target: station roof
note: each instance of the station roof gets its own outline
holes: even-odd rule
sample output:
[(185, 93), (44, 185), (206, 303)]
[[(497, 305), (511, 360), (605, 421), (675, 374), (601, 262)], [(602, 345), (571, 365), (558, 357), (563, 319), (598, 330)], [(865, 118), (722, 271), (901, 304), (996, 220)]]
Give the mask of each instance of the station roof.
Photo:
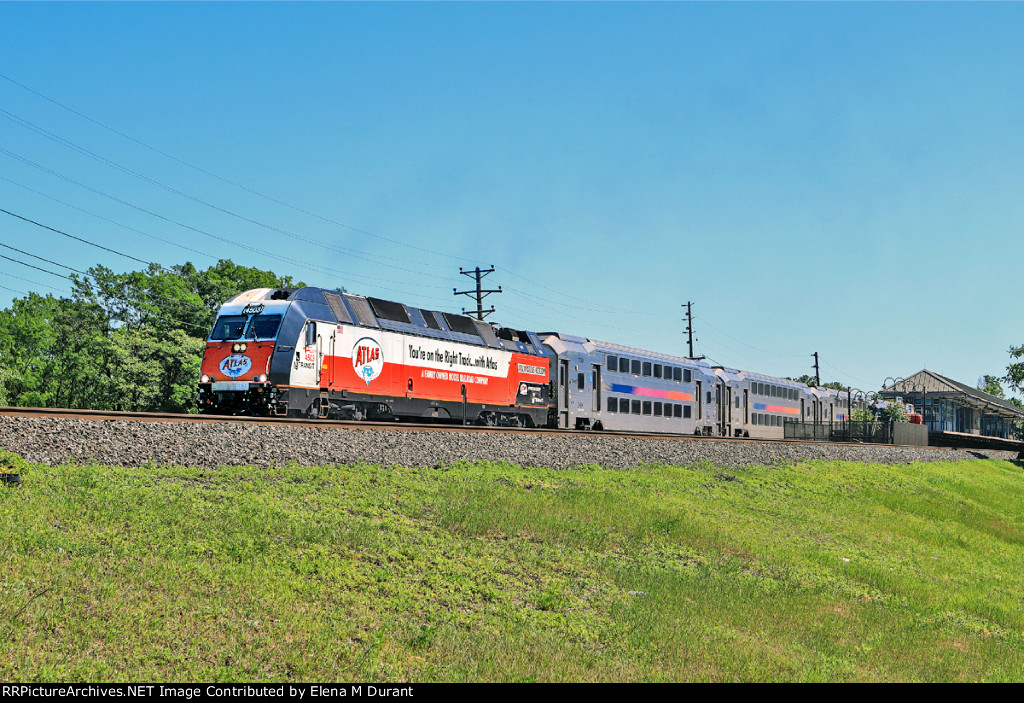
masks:
[(1006, 418), (1017, 420), (1024, 419), (1024, 411), (1006, 400), (925, 369), (913, 375), (882, 388), (880, 393), (883, 397), (892, 398), (899, 396), (912, 399), (917, 397), (923, 392), (927, 397), (949, 399), (957, 402), (961, 405)]

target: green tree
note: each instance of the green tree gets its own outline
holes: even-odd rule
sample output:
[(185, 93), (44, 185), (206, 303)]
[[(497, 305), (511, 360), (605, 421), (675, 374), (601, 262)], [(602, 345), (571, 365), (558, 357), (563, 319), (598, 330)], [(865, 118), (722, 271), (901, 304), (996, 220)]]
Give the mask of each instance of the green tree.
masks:
[(1006, 398), (1005, 393), (1000, 382), (1001, 378), (991, 375), (983, 375), (978, 381), (977, 389), (999, 398)]
[[(815, 386), (815, 377), (806, 374), (794, 379), (787, 377), (787, 380), (795, 381), (810, 386)], [(848, 387), (838, 382), (833, 381), (831, 382), (822, 383), (819, 387), (841, 391), (846, 391)]]
[[(1010, 363), (1007, 367), (1007, 374), (999, 380), (1007, 383), (1014, 389), (1024, 393), (1024, 361), (1014, 363)], [(1024, 346), (1011, 347), (1008, 351), (1012, 359), (1020, 359), (1024, 358)]]
[(100, 265), (89, 269), (86, 276), (73, 276), (72, 298), (58, 298), (31, 293), (0, 312), (0, 402), (26, 406), (34, 406), (146, 411), (194, 412), (194, 392), (204, 343), (220, 304), (238, 293), (254, 288), (280, 288), (303, 287), (288, 277), (222, 260), (202, 272), (189, 263), (166, 269), (153, 264), (141, 271), (118, 273)]

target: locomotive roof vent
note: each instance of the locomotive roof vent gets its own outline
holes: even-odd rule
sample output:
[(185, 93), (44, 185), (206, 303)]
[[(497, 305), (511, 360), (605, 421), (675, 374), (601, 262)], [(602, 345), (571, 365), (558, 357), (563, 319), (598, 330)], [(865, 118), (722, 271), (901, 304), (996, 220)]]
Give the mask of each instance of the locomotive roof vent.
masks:
[(287, 300), (290, 296), (297, 289), (277, 289), (272, 292), (268, 297), (269, 300)]

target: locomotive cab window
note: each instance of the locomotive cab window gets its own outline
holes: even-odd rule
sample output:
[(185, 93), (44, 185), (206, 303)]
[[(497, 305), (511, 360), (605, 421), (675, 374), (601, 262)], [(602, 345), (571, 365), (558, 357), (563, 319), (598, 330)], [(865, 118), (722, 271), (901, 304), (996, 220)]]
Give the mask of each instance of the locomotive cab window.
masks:
[(255, 340), (260, 339), (275, 339), (282, 319), (282, 315), (257, 315), (250, 318), (243, 315), (226, 315), (218, 318), (210, 337), (210, 341), (227, 341), (243, 338)]
[(226, 315), (217, 319), (216, 323), (210, 337), (210, 341), (224, 341), (237, 339), (241, 337), (248, 317), (240, 315)]
[(251, 320), (245, 335), (246, 339), (263, 340), (270, 340), (276, 338), (282, 319), (282, 315), (258, 315)]

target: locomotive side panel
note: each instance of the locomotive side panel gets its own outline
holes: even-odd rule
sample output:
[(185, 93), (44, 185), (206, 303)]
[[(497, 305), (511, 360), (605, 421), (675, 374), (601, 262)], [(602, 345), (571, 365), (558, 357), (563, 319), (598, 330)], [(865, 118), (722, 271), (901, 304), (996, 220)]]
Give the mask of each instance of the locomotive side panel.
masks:
[(327, 370), (319, 387), (330, 395), (332, 406), (344, 414), (346, 406), (361, 403), (381, 403), (395, 416), (462, 418), (464, 408), (468, 419), (475, 420), (480, 414), (529, 415), (534, 424), (542, 425), (547, 413), (547, 358), (456, 342), (338, 324), (329, 338), (323, 368)]

